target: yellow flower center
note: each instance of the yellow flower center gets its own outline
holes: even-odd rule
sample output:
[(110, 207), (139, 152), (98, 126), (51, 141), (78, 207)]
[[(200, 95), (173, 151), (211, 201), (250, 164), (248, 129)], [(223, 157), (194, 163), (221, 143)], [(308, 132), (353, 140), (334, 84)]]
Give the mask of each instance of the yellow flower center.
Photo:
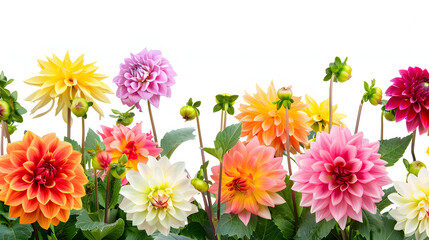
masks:
[(170, 200), (170, 196), (172, 193), (173, 192), (172, 189), (168, 188), (163, 190), (161, 189), (151, 192), (148, 196), (152, 205), (153, 206), (157, 209), (166, 209), (168, 205), (168, 201)]

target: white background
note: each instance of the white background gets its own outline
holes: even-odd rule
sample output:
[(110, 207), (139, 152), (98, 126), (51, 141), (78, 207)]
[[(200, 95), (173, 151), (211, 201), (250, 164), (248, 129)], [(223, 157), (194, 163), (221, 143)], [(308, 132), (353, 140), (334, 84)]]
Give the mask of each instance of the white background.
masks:
[[(271, 80), (279, 87), (293, 85), (294, 94), (298, 96), (309, 94), (319, 102), (327, 98), (329, 83), (323, 82), (324, 70), (335, 56), (349, 57), (349, 64), (353, 67), (352, 79), (346, 83), (334, 85), (334, 103), (339, 105), (338, 111), (347, 115), (345, 122), (350, 128), (354, 129), (359, 102), (363, 92), (363, 82), (376, 78), (378, 86), (385, 90), (390, 86), (389, 80), (399, 75), (398, 70), (411, 66), (428, 67), (429, 61), (428, 19), (427, 12), (429, 5), (426, 1), (252, 1), (118, 1), (114, 3), (106, 1), (0, 1), (0, 70), (4, 70), (7, 76), (16, 80), (10, 88), (19, 90), (19, 100), (28, 111), (36, 104), (22, 100), (37, 89), (22, 82), (26, 79), (38, 75), (37, 59), (43, 59), (53, 53), (62, 58), (68, 49), (73, 59), (84, 53), (86, 62), (97, 61), (98, 72), (110, 76), (104, 80), (115, 92), (117, 87), (111, 81), (119, 73), (119, 65), (131, 52), (136, 53), (145, 48), (161, 50), (178, 74), (170, 99), (162, 98), (159, 109), (153, 109), (159, 138), (172, 129), (195, 126), (195, 121), (184, 123), (179, 114), (179, 109), (190, 98), (202, 101), (201, 118), (205, 146), (213, 146), (213, 140), (219, 128), (220, 113), (212, 113), (216, 94), (227, 92), (233, 94), (256, 93), (256, 83), (266, 90)], [(55, 117), (53, 111), (42, 118), (33, 119), (26, 115), (24, 124), (20, 124), (18, 132), (12, 135), (12, 140), (20, 140), (25, 129), (31, 130), (40, 135), (55, 132), (62, 138), (66, 132), (66, 126), (60, 115)], [(360, 128), (371, 141), (379, 141), (380, 109), (368, 103), (364, 105)], [(201, 163), (197, 140), (183, 144), (173, 155), (172, 161), (185, 161), (192, 176)], [(406, 136), (405, 121), (396, 123), (385, 123), (385, 137)], [(425, 153), (429, 143), (429, 136), (417, 136), (416, 156), (428, 165), (429, 156)], [(106, 116), (100, 121), (92, 109), (87, 123), (93, 130), (100, 130), (100, 124), (111, 126), (116, 121)], [(398, 162), (389, 172), (392, 179), (404, 181), (406, 174), (402, 164)], [(111, 108), (127, 110), (114, 95), (110, 95), (111, 104), (100, 104), (107, 116)], [(151, 130), (145, 103), (143, 113), (137, 113), (136, 122), (142, 121), (145, 131)], [(72, 137), (80, 142), (80, 122), (76, 122), (73, 127)], [(238, 121), (228, 116), (228, 124)], [(409, 148), (404, 156), (411, 160)], [(236, 103), (236, 110), (242, 101), (241, 96)], [(208, 156), (212, 167), (216, 160)]]

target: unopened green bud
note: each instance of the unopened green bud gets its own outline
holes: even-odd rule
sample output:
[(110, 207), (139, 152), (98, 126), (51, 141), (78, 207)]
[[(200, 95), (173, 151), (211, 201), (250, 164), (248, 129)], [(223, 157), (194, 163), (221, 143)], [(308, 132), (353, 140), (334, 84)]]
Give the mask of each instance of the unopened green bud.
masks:
[(87, 113), (89, 106), (88, 102), (83, 98), (79, 97), (75, 97), (72, 102), (72, 104), (70, 108), (74, 115), (78, 117), (83, 117)]
[[(224, 96), (232, 96), (230, 94), (226, 93), (220, 95)], [(219, 104), (218, 98), (217, 100), (216, 98), (216, 103)], [(233, 105), (234, 105), (235, 101), (234, 101), (230, 104)]]
[(426, 168), (426, 166), (423, 162), (419, 161), (415, 161), (410, 164), (408, 169), (407, 169), (409, 173), (414, 174), (416, 176), (418, 176), (419, 173), (421, 168)]
[(3, 100), (0, 100), (0, 120), (6, 120), (9, 118), (11, 111), (11, 109), (10, 104)]
[(382, 103), (382, 97), (383, 93), (381, 89), (377, 87), (375, 87), (373, 88), (377, 91), (369, 98), (370, 103), (375, 106), (376, 106)]
[(132, 117), (128, 117), (124, 118), (118, 118), (118, 119), (116, 122), (117, 127), (119, 125), (127, 126), (131, 124), (132, 123), (134, 118)]
[(114, 178), (121, 179), (125, 177), (127, 172), (127, 170), (125, 166), (118, 166), (116, 167), (111, 169), (111, 173)]
[(288, 100), (292, 98), (293, 94), (292, 90), (291, 89), (292, 87), (290, 86), (288, 87), (284, 87), (280, 88), (277, 92), (277, 94), (280, 100)]
[(185, 106), (180, 109), (180, 115), (186, 120), (184, 121), (189, 121), (195, 119), (197, 114), (197, 112), (195, 108), (191, 106)]
[(351, 77), (352, 68), (348, 65), (344, 65), (341, 69), (338, 76), (337, 77), (337, 78), (339, 82), (343, 82), (348, 81)]
[(195, 178), (191, 180), (191, 184), (195, 187), (195, 189), (201, 192), (206, 192), (208, 189), (209, 188), (207, 183), (201, 179), (197, 178)]
[(386, 120), (391, 121), (395, 121), (395, 116), (392, 111), (383, 111), (384, 116)]

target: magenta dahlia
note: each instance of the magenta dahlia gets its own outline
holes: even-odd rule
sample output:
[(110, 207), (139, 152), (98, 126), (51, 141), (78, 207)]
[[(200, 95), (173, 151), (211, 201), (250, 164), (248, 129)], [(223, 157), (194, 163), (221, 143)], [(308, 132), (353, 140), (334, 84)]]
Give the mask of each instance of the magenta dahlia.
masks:
[(386, 91), (386, 96), (391, 96), (386, 105), (386, 110), (396, 109), (396, 122), (406, 119), (407, 130), (410, 132), (414, 131), (418, 126), (420, 134), (427, 132), (429, 127), (429, 72), (425, 69), (423, 70), (418, 67), (413, 68), (409, 66), (408, 70), (399, 70), (401, 77), (396, 77), (390, 81), (394, 83)]
[(372, 213), (376, 213), (376, 207), (375, 203), (380, 201), (384, 193), (380, 187), (391, 183), (385, 167), (386, 162), (380, 159), (378, 152), (379, 146), (378, 142), (370, 143), (367, 139), (363, 138), (363, 133), (359, 133), (352, 135), (349, 129), (333, 126), (331, 133), (322, 132), (317, 135), (315, 142), (311, 143), (311, 147), (302, 155), (296, 157), (299, 170), (290, 177), (295, 182), (292, 189), (302, 193), (301, 206), (311, 206), (311, 212), (316, 214), (316, 221), (318, 222), (325, 218), (328, 221), (334, 218), (343, 230), (346, 225), (348, 217), (356, 220), (362, 222), (362, 209), (366, 210)]
[(124, 63), (120, 65), (120, 73), (112, 80), (118, 87), (116, 94), (121, 99), (122, 103), (131, 106), (136, 106), (141, 112), (140, 100), (147, 100), (156, 107), (159, 107), (160, 96), (171, 97), (171, 91), (170, 87), (175, 84), (174, 78), (176, 74), (169, 62), (169, 61), (162, 57), (161, 51), (157, 50), (149, 50), (145, 49), (136, 55), (132, 54), (130, 58), (126, 58)]

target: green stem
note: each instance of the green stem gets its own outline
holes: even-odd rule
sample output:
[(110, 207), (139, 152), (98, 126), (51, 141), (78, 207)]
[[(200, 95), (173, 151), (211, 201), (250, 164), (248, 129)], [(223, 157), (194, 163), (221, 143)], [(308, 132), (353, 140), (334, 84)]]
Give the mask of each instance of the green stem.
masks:
[(355, 131), (354, 133), (356, 134), (358, 131), (360, 121), (361, 115), (363, 104), (362, 100), (359, 106), (357, 118), (356, 122)]
[(36, 222), (35, 222), (31, 224), (33, 228), (35, 239), (35, 240), (39, 240), (39, 238), (37, 224)]
[(82, 116), (82, 131), (81, 148), (82, 159), (81, 163), (84, 170), (85, 172), (86, 170), (85, 159), (84, 155), (85, 151), (85, 120)]
[(154, 139), (154, 142), (158, 143), (157, 135), (156, 133), (155, 124), (153, 118), (152, 112), (151, 109), (151, 105), (149, 101), (147, 101), (148, 106), (148, 110), (151, 123)]
[(69, 107), (67, 110), (67, 138), (69, 138), (70, 140), (71, 136), (71, 111)]
[(95, 190), (95, 196), (96, 208), (97, 213), (99, 209), (98, 193), (98, 180), (97, 171), (98, 170), (94, 169), (94, 174)]
[[(289, 109), (287, 108), (285, 108), (286, 112), (286, 145), (287, 159), (289, 175), (290, 176), (292, 175), (292, 171), (290, 155), (290, 145), (289, 126)], [(292, 202), (294, 210), (295, 225), (295, 229), (299, 228), (298, 227), (298, 216), (296, 202), (295, 196), (295, 192), (292, 189), (293, 183), (291, 180), (291, 190)]]
[(415, 146), (416, 134), (416, 130), (414, 130), (413, 133), (411, 145), (411, 152), (413, 160), (414, 161), (416, 161), (415, 150)]
[(110, 169), (107, 174), (108, 175), (106, 190), (106, 195), (105, 206), (105, 210), (104, 223), (108, 224), (109, 212), (109, 200), (110, 184), (111, 176)]
[(380, 139), (383, 140), (384, 136), (383, 137), (384, 133), (384, 118), (383, 111), (381, 111), (381, 134)]
[(329, 132), (331, 131), (332, 125), (333, 114), (332, 110), (333, 94), (333, 80), (335, 76), (335, 74), (332, 74), (330, 81), (329, 96)]
[(341, 230), (342, 239), (344, 240), (348, 240), (347, 230), (345, 229), (343, 230)]

